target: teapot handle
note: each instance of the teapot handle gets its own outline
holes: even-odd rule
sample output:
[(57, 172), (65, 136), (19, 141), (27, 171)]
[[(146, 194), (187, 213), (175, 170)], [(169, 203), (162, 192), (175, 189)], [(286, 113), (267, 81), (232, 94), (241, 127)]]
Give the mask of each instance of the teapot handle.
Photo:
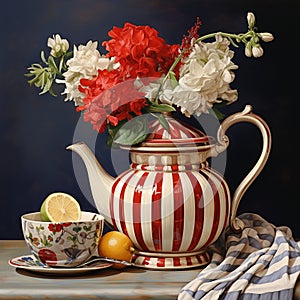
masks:
[(228, 128), (237, 123), (242, 122), (247, 122), (256, 125), (259, 129), (262, 135), (263, 140), (262, 151), (260, 156), (258, 160), (254, 166), (248, 174), (241, 182), (233, 194), (230, 221), (230, 226), (232, 230), (237, 232), (243, 229), (241, 222), (236, 216), (237, 210), (241, 199), (245, 192), (262, 170), (268, 158), (270, 152), (271, 146), (271, 135), (270, 130), (268, 126), (263, 119), (258, 116), (252, 112), (252, 106), (247, 104), (245, 108), (242, 112), (236, 113), (228, 117), (224, 120), (219, 128), (217, 135), (218, 144), (216, 146), (213, 151), (212, 156), (216, 156), (227, 148), (229, 144), (229, 139), (225, 134)]

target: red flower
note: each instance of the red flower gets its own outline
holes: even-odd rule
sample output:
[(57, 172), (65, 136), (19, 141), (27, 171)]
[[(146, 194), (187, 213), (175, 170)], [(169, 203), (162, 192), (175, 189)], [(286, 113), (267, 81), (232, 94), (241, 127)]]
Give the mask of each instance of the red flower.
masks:
[(86, 109), (86, 108), (92, 101), (96, 96), (120, 82), (121, 82), (119, 71), (115, 70), (113, 70), (109, 71), (105, 69), (103, 70), (98, 70), (98, 75), (92, 79), (91, 80), (87, 79), (82, 79), (80, 80), (80, 84), (78, 88), (80, 92), (84, 93), (87, 96), (83, 99), (84, 105), (82, 106), (77, 107), (77, 111), (81, 111)]
[(179, 53), (178, 54), (179, 45), (170, 46), (165, 41), (165, 40), (159, 37), (157, 30), (148, 26), (137, 26), (127, 22), (123, 28), (115, 27), (107, 34), (113, 39), (103, 42), (102, 44), (109, 52), (106, 57), (116, 57), (116, 62), (120, 62), (120, 73), (123, 79), (141, 77), (159, 77), (164, 73), (166, 73)]
[(117, 126), (119, 121), (117, 117), (110, 115), (107, 117), (109, 123), (113, 126)]
[(33, 239), (33, 244), (36, 246), (38, 246), (40, 243), (39, 239), (36, 237), (34, 238)]
[[(98, 77), (91, 80), (90, 81), (86, 80), (83, 83), (87, 84), (85, 89), (83, 89), (88, 96), (84, 99), (85, 105), (84, 116), (84, 120), (91, 123), (94, 129), (100, 132), (103, 132), (108, 122), (113, 126), (117, 126), (121, 120), (130, 120), (135, 115), (140, 115), (143, 108), (148, 105), (143, 93), (139, 92), (134, 85), (134, 81), (130, 80), (118, 84), (110, 83), (113, 87), (102, 90), (97, 96), (92, 98), (88, 95), (94, 95), (102, 89), (103, 85), (102, 86), (103, 81), (100, 77), (104, 76), (103, 72), (98, 72)], [(109, 73), (114, 71), (108, 71), (105, 75), (109, 75)]]
[[(123, 28), (114, 27), (108, 34), (112, 39), (101, 44), (108, 50), (107, 57), (114, 57), (115, 63), (119, 63), (118, 69), (110, 70), (99, 70), (97, 76), (91, 79), (81, 79), (78, 90), (86, 95), (83, 100), (84, 104), (76, 108), (79, 111), (84, 111), (84, 120), (91, 123), (94, 129), (101, 133), (103, 132), (108, 124), (112, 126), (117, 126), (121, 120), (129, 120), (136, 115), (141, 115), (144, 107), (148, 105), (143, 93), (139, 92), (134, 85), (134, 80), (138, 77), (146, 83), (149, 83), (164, 74), (167, 73), (176, 58), (179, 54), (179, 45), (170, 45), (166, 43), (164, 39), (160, 38), (156, 30), (148, 26), (137, 26), (126, 22)], [(174, 71), (178, 75), (179, 63)]]
[(52, 223), (48, 225), (48, 228), (51, 232), (56, 233), (61, 231), (63, 227), (62, 224), (54, 224)]
[(130, 110), (131, 111), (136, 115), (140, 115), (142, 114), (141, 110), (143, 109), (146, 104), (146, 100), (144, 99), (136, 99), (138, 100), (134, 100), (129, 102)]
[(72, 225), (72, 222), (66, 222), (61, 224), (63, 225), (61, 226), (66, 227), (70, 227), (68, 226)]
[(38, 254), (39, 260), (40, 258), (41, 262), (46, 263), (50, 266), (55, 266), (57, 262), (57, 257), (54, 251), (53, 251), (49, 249), (46, 248), (39, 250)]

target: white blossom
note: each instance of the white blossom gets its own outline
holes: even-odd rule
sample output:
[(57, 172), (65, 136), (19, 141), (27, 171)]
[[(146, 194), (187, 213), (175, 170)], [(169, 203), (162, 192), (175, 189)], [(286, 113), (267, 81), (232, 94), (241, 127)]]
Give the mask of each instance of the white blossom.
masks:
[(262, 32), (264, 33), (259, 33), (260, 38), (265, 42), (268, 42), (273, 41), (274, 37), (272, 34), (267, 32)]
[(262, 47), (259, 45), (255, 45), (257, 46), (252, 47), (252, 52), (253, 56), (257, 58), (262, 56), (264, 52)]
[(166, 103), (167, 104), (172, 105), (172, 100), (175, 86), (177, 86), (177, 82), (173, 82), (172, 80), (166, 80), (165, 76), (164, 75), (158, 79), (153, 79), (153, 80), (150, 84), (146, 85), (145, 85), (139, 80), (136, 81), (136, 87), (140, 87), (140, 91), (145, 93), (145, 97), (152, 100), (156, 99), (160, 99), (162, 103)]
[(255, 16), (252, 12), (248, 12), (247, 15), (247, 20), (249, 29), (253, 28), (255, 24)]
[(234, 54), (229, 48), (230, 42), (226, 39), (216, 35), (216, 41), (212, 43), (201, 43), (195, 44), (192, 51), (188, 57), (184, 59), (183, 63), (180, 69), (179, 79), (176, 84), (171, 80), (167, 80), (163, 77), (153, 82), (147, 86), (143, 86), (141, 91), (145, 92), (145, 97), (149, 99), (158, 99), (163, 103), (179, 106), (182, 113), (189, 117), (193, 114), (198, 116), (204, 113), (208, 113), (215, 103), (221, 102), (222, 99), (230, 103), (237, 100), (237, 90), (230, 89), (230, 83), (234, 80), (235, 76), (232, 70), (239, 68), (231, 60)]
[(67, 67), (68, 65), (68, 70), (62, 74), (65, 80), (57, 80), (58, 83), (64, 83), (66, 87), (62, 94), (66, 95), (65, 101), (69, 100), (73, 100), (76, 106), (83, 105), (82, 99), (86, 96), (77, 89), (80, 84), (80, 79), (84, 78), (88, 79), (92, 79), (97, 74), (99, 70), (115, 68), (118, 66), (113, 64), (114, 60), (105, 57), (97, 50), (98, 42), (89, 41), (86, 45), (79, 45), (78, 48), (74, 45), (73, 57), (66, 62)]
[(252, 56), (252, 46), (251, 42), (248, 42), (245, 47), (245, 56), (250, 57)]
[(53, 38), (51, 38), (49, 36), (48, 40), (47, 45), (52, 49), (50, 53), (51, 55), (55, 57), (59, 57), (66, 53), (67, 52), (69, 48), (69, 44), (67, 40), (66, 39), (62, 39), (59, 34), (53, 35)]
[[(255, 15), (249, 11), (247, 15), (248, 28), (247, 32), (238, 34), (221, 32), (208, 34), (200, 37), (192, 31), (198, 27), (198, 19), (190, 34), (194, 37), (185, 39), (183, 47), (167, 71), (159, 62), (154, 69), (161, 72), (161, 78), (133, 78), (135, 87), (144, 93), (148, 107), (140, 112), (164, 112), (173, 111), (175, 106), (187, 117), (194, 115), (199, 116), (204, 113), (209, 113), (212, 108), (217, 108), (217, 103), (230, 104), (237, 100), (238, 94), (237, 90), (230, 87), (235, 78), (235, 71), (238, 67), (232, 60), (235, 53), (228, 47), (231, 45), (236, 46), (240, 43), (244, 44), (245, 48), (244, 52), (247, 57), (261, 57), (264, 51), (260, 43), (273, 41), (273, 34), (266, 32), (257, 32)], [(129, 78), (130, 69), (137, 68), (135, 59), (122, 59), (118, 57), (112, 57), (109, 48), (106, 57), (97, 50), (98, 42), (88, 41), (86, 45), (73, 46), (73, 51), (69, 51), (69, 44), (67, 40), (61, 38), (59, 33), (48, 38), (48, 45), (51, 49), (50, 55), (48, 59), (42, 50), (41, 54), (42, 64), (33, 64), (28, 68), (29, 73), (24, 75), (34, 78), (28, 81), (30, 85), (34, 84), (42, 90), (41, 94), (48, 92), (54, 96), (53, 83), (64, 83), (64, 89), (65, 101), (69, 100), (74, 101), (75, 107), (84, 105), (83, 99), (87, 96), (83, 92), (85, 87), (82, 79), (91, 80), (98, 75), (99, 70), (115, 70), (119, 68), (119, 78)], [(144, 65), (139, 67), (146, 68), (148, 56), (152, 56), (146, 48), (146, 53), (140, 53), (144, 48), (135, 47), (137, 40), (145, 38), (141, 33), (136, 36), (123, 36), (115, 43), (124, 43), (128, 44), (132, 43), (131, 56), (144, 56), (145, 60)], [(214, 36), (216, 41), (210, 42), (204, 42)], [(115, 64), (115, 60), (128, 64), (120, 66), (120, 62)], [(190, 41), (190, 45), (186, 45), (186, 41)], [(122, 57), (129, 54), (121, 53)], [(123, 70), (128, 71), (124, 75)], [(115, 101), (113, 96), (111, 101)]]
[[(216, 41), (211, 43), (201, 43), (195, 44), (193, 49), (189, 56), (185, 60), (180, 70), (180, 77), (177, 85), (172, 92), (171, 103), (180, 107), (182, 112), (187, 116), (194, 114), (198, 116), (204, 113), (208, 113), (210, 108), (216, 103), (224, 100), (230, 103), (237, 100), (237, 91), (230, 88), (230, 83), (234, 80), (235, 76), (232, 70), (239, 68), (231, 60), (234, 54), (229, 48), (230, 44), (228, 40), (220, 36), (216, 36)], [(161, 102), (166, 102), (162, 98)]]

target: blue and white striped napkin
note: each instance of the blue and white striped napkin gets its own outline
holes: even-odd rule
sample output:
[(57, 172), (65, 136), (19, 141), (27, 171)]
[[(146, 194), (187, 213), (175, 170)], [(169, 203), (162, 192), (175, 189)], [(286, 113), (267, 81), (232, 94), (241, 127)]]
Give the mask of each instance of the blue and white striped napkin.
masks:
[(249, 213), (245, 213), (238, 217), (244, 224), (244, 229), (239, 233), (235, 233), (228, 229), (211, 248), (212, 252), (212, 258), (210, 264), (201, 271), (197, 277), (182, 288), (178, 296), (178, 300), (188, 300), (193, 299), (213, 300), (217, 299), (228, 300), (242, 299), (243, 300), (269, 300), (267, 299), (289, 300), (293, 299), (293, 290), (300, 272), (300, 242), (295, 241), (289, 228), (285, 226), (280, 227), (276, 227), (268, 222), (258, 215)]

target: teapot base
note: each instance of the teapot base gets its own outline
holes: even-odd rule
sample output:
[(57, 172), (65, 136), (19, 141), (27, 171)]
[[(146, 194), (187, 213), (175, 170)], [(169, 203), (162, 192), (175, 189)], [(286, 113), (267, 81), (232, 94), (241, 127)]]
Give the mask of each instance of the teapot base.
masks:
[(188, 269), (190, 268), (203, 267), (210, 262), (210, 256), (207, 250), (206, 249), (194, 252), (167, 252), (169, 253), (161, 252), (150, 252), (136, 251), (132, 261), (136, 267), (146, 268), (148, 269), (165, 270)]

